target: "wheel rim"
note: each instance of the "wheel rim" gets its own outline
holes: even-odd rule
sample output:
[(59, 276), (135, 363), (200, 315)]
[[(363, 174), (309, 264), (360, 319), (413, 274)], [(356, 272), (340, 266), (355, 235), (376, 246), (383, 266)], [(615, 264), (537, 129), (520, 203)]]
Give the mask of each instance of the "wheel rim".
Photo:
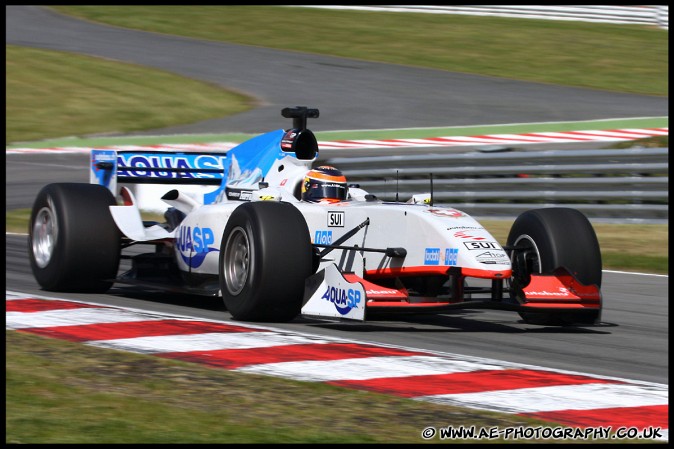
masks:
[(45, 268), (51, 259), (56, 245), (58, 234), (58, 227), (55, 214), (51, 208), (47, 207), (43, 207), (36, 215), (32, 231), (32, 248), (35, 261), (38, 267)]
[(542, 268), (541, 264), (540, 253), (534, 240), (529, 235), (520, 235), (515, 241), (513, 245), (519, 249), (513, 251), (511, 255), (511, 265), (517, 268), (517, 279), (524, 285), (528, 284), (529, 280), (529, 275), (532, 273), (542, 273)]
[(250, 270), (250, 245), (248, 235), (242, 227), (237, 227), (232, 230), (227, 240), (224, 258), (224, 274), (226, 287), (229, 293), (234, 296), (238, 295), (244, 288), (246, 284)]

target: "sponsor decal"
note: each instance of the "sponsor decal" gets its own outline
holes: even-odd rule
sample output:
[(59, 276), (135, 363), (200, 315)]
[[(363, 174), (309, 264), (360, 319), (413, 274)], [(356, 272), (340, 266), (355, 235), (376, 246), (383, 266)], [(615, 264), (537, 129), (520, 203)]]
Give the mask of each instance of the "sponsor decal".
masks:
[(321, 298), (322, 299), (327, 301), (333, 303), (337, 311), (342, 315), (346, 315), (353, 309), (358, 307), (362, 300), (360, 291), (353, 289), (344, 289), (332, 286), (328, 286)]
[(485, 238), (483, 237), (476, 237), (467, 233), (463, 231), (459, 231), (457, 232), (453, 233), (454, 237), (461, 238), (468, 238), (476, 240), (485, 240)]
[(92, 171), (91, 182), (94, 183), (94, 182), (107, 188), (114, 192), (116, 189), (116, 183), (114, 180), (113, 174), (117, 172), (116, 161), (116, 152), (112, 150), (92, 150)]
[(117, 158), (118, 176), (125, 177), (133, 177), (173, 179), (187, 179), (191, 178), (222, 179), (222, 172), (199, 172), (175, 171), (175, 169), (194, 170), (224, 170), (226, 156), (211, 155), (203, 154), (193, 155), (159, 154), (133, 154), (119, 153)]
[(250, 201), (252, 198), (253, 191), (237, 190), (227, 188), (226, 191), (227, 198), (237, 200), (246, 201)]
[(458, 248), (447, 248), (445, 252), (445, 265), (453, 266), (457, 266), (458, 252)]
[(575, 298), (575, 297), (582, 298), (594, 299), (598, 297), (598, 294), (595, 292), (576, 292), (573, 288), (569, 288), (559, 287), (557, 291), (549, 291), (545, 290), (539, 291), (525, 291), (526, 295), (547, 296), (552, 297)]
[(499, 245), (495, 242), (473, 241), (468, 242), (464, 242), (464, 244), (468, 250), (490, 250), (492, 249), (497, 250), (501, 249)]
[(252, 191), (239, 190), (235, 190), (227, 187), (226, 192), (227, 198), (232, 199), (244, 201), (250, 201), (252, 198)]
[(333, 239), (333, 235), (332, 231), (323, 231), (319, 230), (315, 232), (314, 240), (313, 244), (319, 244), (328, 245), (332, 244)]
[(502, 252), (487, 251), (477, 255), (476, 258), (480, 263), (489, 264), (506, 263), (508, 257), (506, 253)]
[(368, 295), (398, 295), (400, 292), (397, 290), (380, 290), (370, 289), (366, 291), (367, 296)]
[(484, 230), (484, 227), (466, 226), (454, 226), (452, 227), (448, 227), (447, 230), (455, 230), (459, 229), (462, 230)]
[(559, 291), (555, 292), (545, 291), (527, 291), (528, 294), (543, 296), (545, 296), (569, 297), (570, 293), (568, 289), (566, 288), (561, 287), (560, 286)]
[(458, 218), (466, 216), (464, 213), (458, 210), (454, 209), (445, 209), (431, 208), (425, 211), (436, 216), (444, 218)]
[(298, 134), (295, 129), (291, 129), (286, 132), (282, 137), (280, 144), (282, 150), (287, 151), (292, 151), (293, 145), (296, 139)]
[(329, 211), (327, 218), (327, 227), (345, 227), (345, 211)]
[(598, 300), (602, 297), (597, 286), (585, 286), (579, 283), (570, 275), (560, 275), (559, 277), (551, 276), (533, 276), (531, 282), (524, 290), (526, 298), (538, 297), (541, 299), (547, 297), (552, 299), (556, 298), (573, 299), (577, 298), (585, 300)]
[(424, 265), (440, 265), (440, 248), (426, 248), (425, 251), (424, 261)]
[(193, 268), (198, 268), (204, 261), (208, 253), (220, 250), (217, 248), (213, 248), (208, 245), (215, 243), (213, 229), (207, 228), (184, 226), (180, 226), (177, 231), (176, 247), (180, 253), (181, 257), (186, 264)]

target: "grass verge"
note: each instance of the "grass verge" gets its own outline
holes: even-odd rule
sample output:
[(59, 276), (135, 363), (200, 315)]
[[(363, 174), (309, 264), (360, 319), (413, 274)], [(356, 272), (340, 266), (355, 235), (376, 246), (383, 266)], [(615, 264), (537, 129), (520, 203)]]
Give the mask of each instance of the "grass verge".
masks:
[(99, 133), (129, 132), (195, 122), (242, 112), (251, 108), (255, 102), (248, 97), (225, 89), (158, 70), (86, 56), (6, 45), (6, 143)]
[[(602, 257), (603, 269), (623, 271), (631, 271), (656, 274), (668, 274), (668, 224), (620, 224), (594, 223), (593, 225), (599, 241)], [(506, 242), (509, 231), (512, 225), (512, 220), (480, 220), (481, 224), (502, 244)]]

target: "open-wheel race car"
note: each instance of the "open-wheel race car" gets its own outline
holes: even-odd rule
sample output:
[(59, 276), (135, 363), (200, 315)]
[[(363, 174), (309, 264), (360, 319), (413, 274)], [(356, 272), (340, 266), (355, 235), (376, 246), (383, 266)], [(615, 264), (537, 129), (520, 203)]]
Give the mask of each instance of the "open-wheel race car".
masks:
[[(503, 246), (476, 220), (458, 209), (433, 203), (431, 195), (416, 195), (408, 201), (384, 202), (357, 186), (348, 186), (342, 172), (332, 167), (312, 167), (320, 150), (315, 136), (307, 127), (307, 118), (318, 118), (318, 109), (298, 107), (282, 109), (282, 116), (293, 119), (293, 127), (259, 135), (223, 152), (91, 150), (91, 183), (58, 183), (46, 185), (36, 197), (30, 220), (29, 255), (34, 276), (43, 290), (67, 292), (105, 292), (115, 283), (217, 297), (221, 295), (234, 320), (282, 322), (301, 316), (363, 320), (385, 313), (436, 313), (458, 308), (490, 308), (517, 311), (526, 323), (558, 325), (595, 323), (600, 319), (602, 264), (598, 240), (588, 219), (576, 209), (554, 207), (529, 210), (517, 217)], [(164, 222), (145, 222), (140, 213), (145, 203), (162, 204)], [(121, 270), (121, 258), (130, 259), (130, 269)]]

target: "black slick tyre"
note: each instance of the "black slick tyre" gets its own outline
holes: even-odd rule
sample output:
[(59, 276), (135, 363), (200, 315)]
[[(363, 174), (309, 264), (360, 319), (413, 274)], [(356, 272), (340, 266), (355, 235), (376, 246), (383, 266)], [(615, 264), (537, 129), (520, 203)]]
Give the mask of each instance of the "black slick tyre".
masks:
[(305, 281), (312, 273), (313, 254), (308, 227), (302, 214), (289, 203), (260, 201), (245, 203), (235, 209), (228, 221), (222, 237), (220, 256), (220, 285), (224, 303), (234, 319), (245, 321), (280, 322), (290, 321), (301, 312)]
[[(508, 248), (517, 248), (510, 251), (513, 268), (513, 276), (512, 283), (515, 291), (528, 285), (531, 273), (549, 274), (559, 267), (563, 267), (576, 277), (584, 285), (597, 285), (600, 289), (602, 280), (602, 263), (599, 243), (593, 228), (586, 216), (576, 209), (555, 207), (530, 210), (521, 214), (512, 225), (506, 244)], [(599, 312), (593, 310), (585, 312), (551, 313), (539, 313), (519, 312), (525, 322), (535, 324), (555, 324), (592, 323), (598, 318)]]
[(38, 193), (32, 209), (29, 229), (28, 250), (31, 267), (35, 278), (42, 288), (49, 291), (98, 293), (107, 291), (113, 284), (119, 265), (121, 246), (121, 235), (109, 211), (109, 206), (117, 204), (113, 194), (103, 186), (81, 183), (56, 183), (47, 185)]

